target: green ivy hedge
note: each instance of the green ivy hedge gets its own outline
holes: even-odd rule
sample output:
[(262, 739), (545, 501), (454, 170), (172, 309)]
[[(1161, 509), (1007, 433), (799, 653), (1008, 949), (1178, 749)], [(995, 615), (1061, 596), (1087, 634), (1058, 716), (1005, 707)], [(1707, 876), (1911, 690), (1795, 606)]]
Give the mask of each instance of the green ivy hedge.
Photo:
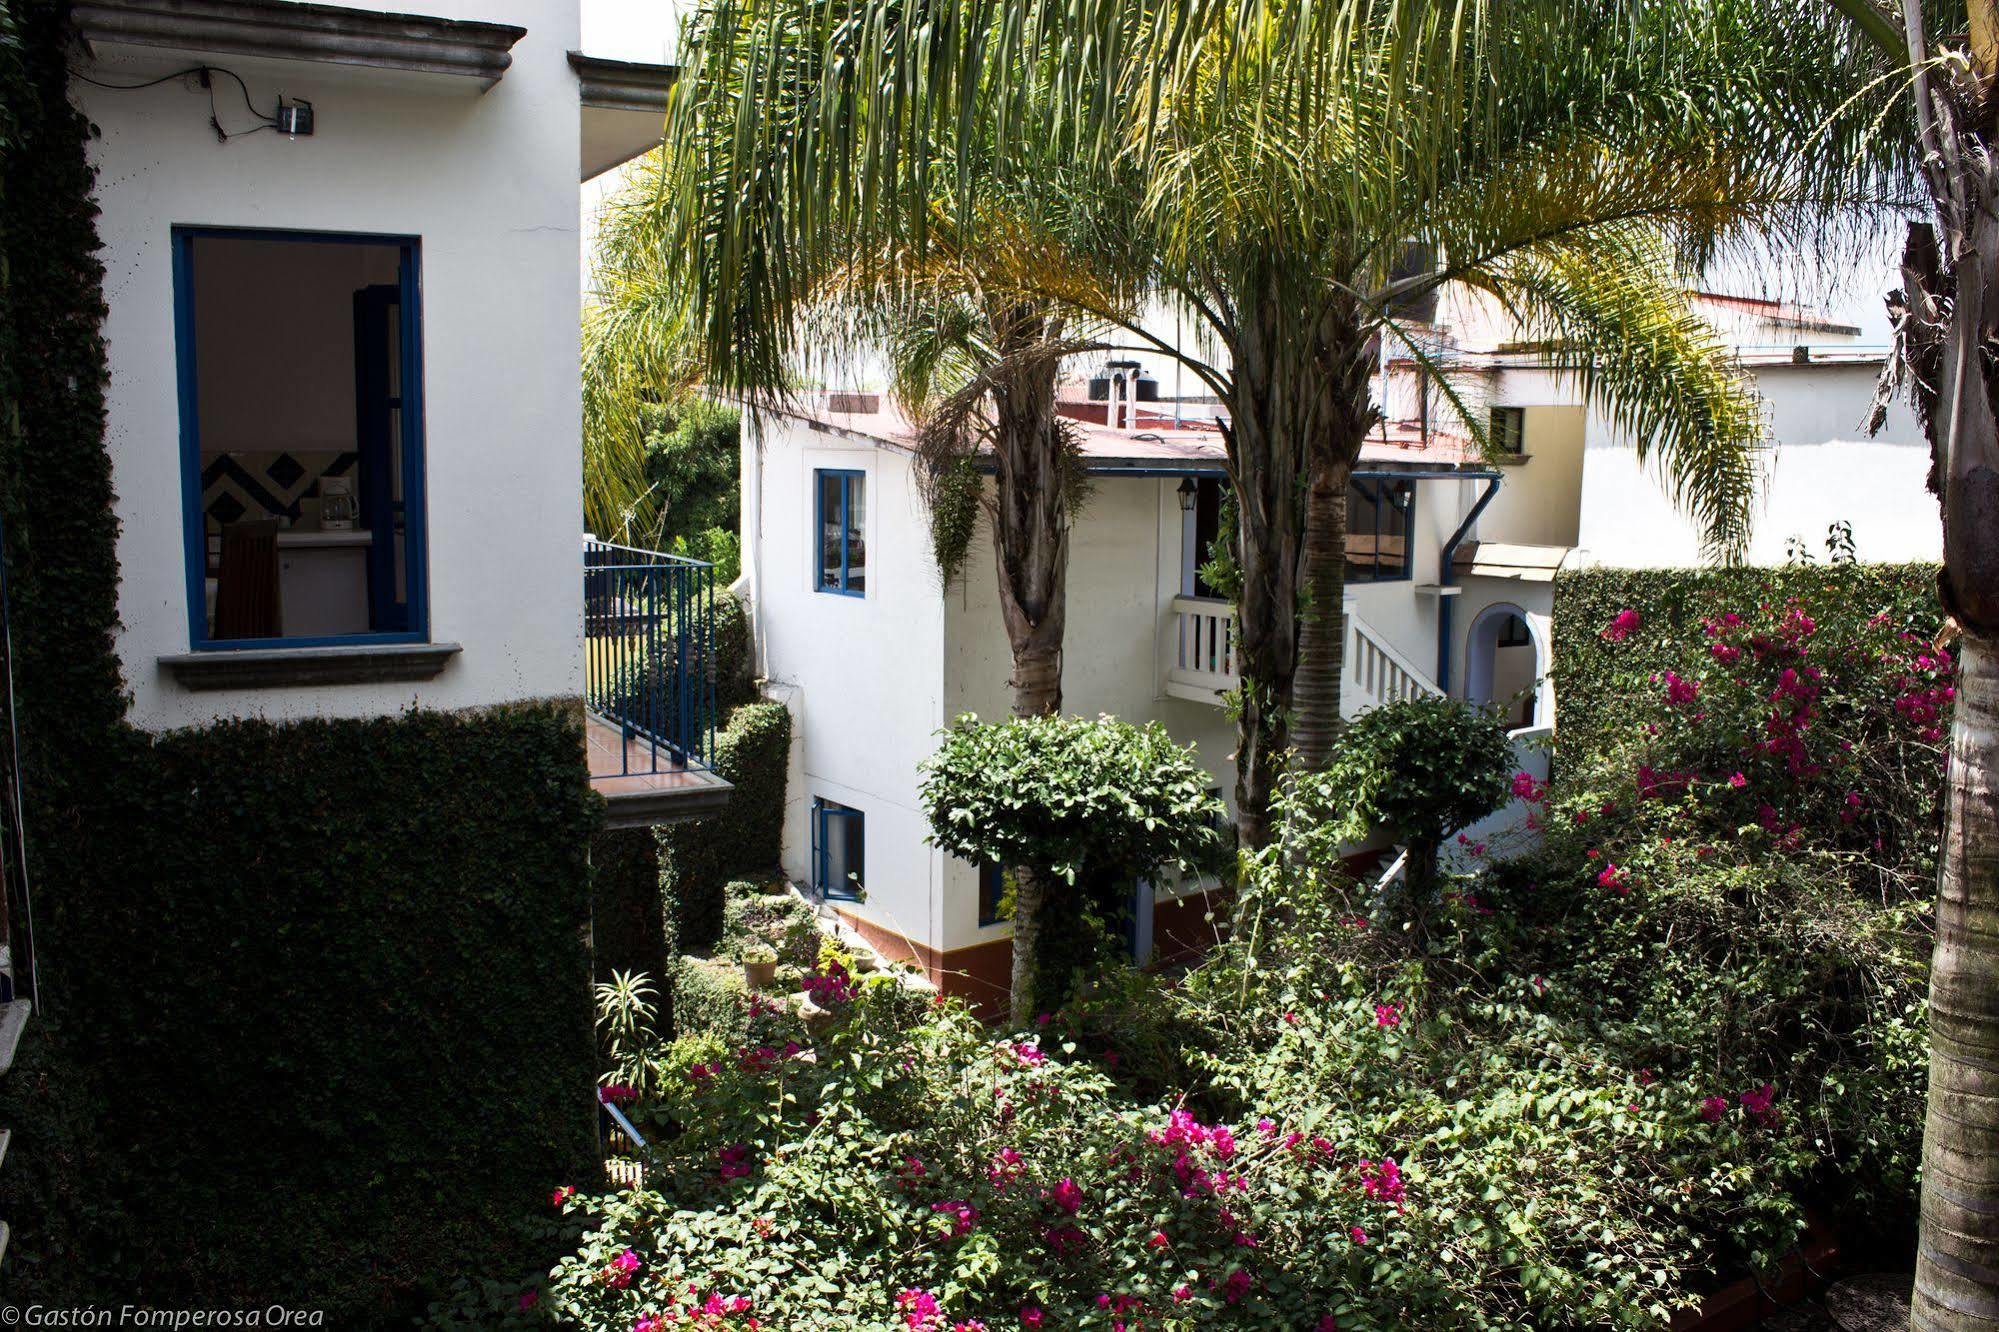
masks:
[(614, 972), (642, 972), (656, 980), (666, 975), (672, 956), (661, 895), (660, 854), (653, 828), (631, 828), (601, 831), (592, 842), (591, 860), (593, 962), (597, 981), (607, 981)]
[(791, 729), (791, 716), (780, 702), (753, 702), (736, 708), (716, 737), (714, 769), (737, 788), (723, 813), (697, 822), (669, 825), (656, 830), (661, 856), (660, 878), (666, 928), (674, 952), (705, 953), (715, 948), (722, 938), (728, 882), (775, 874), (780, 855)]
[(585, 849), (597, 818), (573, 704), (530, 704), (478, 713), (278, 725), (247, 721), (153, 737), (130, 728), (117, 655), (117, 532), (104, 430), (104, 308), (85, 120), (68, 101), (69, 5), (63, 0), (0, 0), (13, 48), (0, 56), (0, 488), (25, 811), (33, 866), (40, 1008), (22, 1063), (0, 1085), (0, 1123), (16, 1130), (0, 1180), (0, 1213), (14, 1229), (4, 1271), (6, 1301), (99, 1302), (110, 1295), (163, 1307), (315, 1305), (337, 1326), (382, 1325), (471, 1267), (517, 1265), (515, 1218), (595, 1155)]
[[(1600, 751), (1611, 739), (1609, 728), (1634, 694), (1651, 688), (1650, 676), (1705, 650), (1704, 619), (1747, 604), (1782, 603), (1794, 597), (1835, 597), (1935, 631), (1942, 621), (1936, 594), (1937, 565), (1925, 563), (1898, 564), (1803, 564), (1725, 569), (1594, 569), (1564, 573), (1555, 580), (1553, 608), (1553, 668), (1556, 685), (1559, 754), (1565, 763)], [(1626, 609), (1637, 613), (1637, 627), (1614, 645), (1603, 633)]]

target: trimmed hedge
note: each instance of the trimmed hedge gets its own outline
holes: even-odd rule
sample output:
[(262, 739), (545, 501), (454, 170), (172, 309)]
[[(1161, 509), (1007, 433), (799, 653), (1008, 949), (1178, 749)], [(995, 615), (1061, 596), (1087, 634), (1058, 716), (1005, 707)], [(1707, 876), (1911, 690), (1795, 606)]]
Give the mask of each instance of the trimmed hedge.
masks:
[(518, 1217), (595, 1158), (585, 849), (597, 818), (574, 704), (527, 704), (480, 713), (289, 724), (239, 722), (153, 737), (130, 728), (113, 635), (117, 621), (117, 532), (104, 430), (103, 298), (85, 120), (68, 101), (69, 6), (61, 0), (0, 0), (17, 38), (18, 64), (0, 52), (0, 480), (24, 801), (34, 879), (41, 1010), (22, 1061), (0, 1085), (0, 1122), (16, 1130), (0, 1182), (0, 1212), (14, 1228), (4, 1275), (7, 1302), (102, 1303), (108, 1296), (163, 1308), (317, 1306), (334, 1326), (379, 1325), (411, 1312), (465, 1271), (520, 1266)]
[[(45, 987), (63, 1023), (62, 1052), (110, 1094), (92, 1109), (104, 1149), (118, 1157), (119, 1234), (60, 1235), (52, 1226), (69, 1200), (25, 1195), (34, 1178), (13, 1168), (47, 1148), (24, 1134), (0, 1175), (0, 1209), (18, 1228), (16, 1293), (86, 1296), (112, 1289), (166, 1305), (276, 1298), (325, 1307), (357, 1321), (410, 1309), (472, 1263), (500, 1271), (519, 1260), (513, 1223), (556, 1180), (579, 1177), (595, 1154), (585, 852), (595, 816), (573, 707), (525, 705), (469, 715), (422, 713), (374, 721), (226, 724), (131, 745), (127, 771), (82, 818), (90, 836), (116, 845), (93, 863), (65, 859), (41, 841), (44, 894), (37, 904)], [(0, 1083), (0, 1123), (32, 1115), (33, 1086)], [(119, 1256), (81, 1276), (59, 1257), (80, 1252)]]
[[(1936, 632), (1942, 621), (1936, 593), (1937, 565), (1925, 563), (1841, 564), (1699, 569), (1593, 569), (1560, 574), (1554, 584), (1552, 657), (1557, 696), (1558, 756), (1568, 762), (1599, 751), (1610, 739), (1605, 729), (1634, 693), (1650, 687), (1651, 675), (1704, 650), (1703, 620), (1746, 603), (1784, 602), (1795, 596), (1834, 597)], [(1637, 628), (1615, 646), (1602, 635), (1625, 609), (1638, 613)]]
[(755, 702), (736, 708), (716, 737), (714, 769), (737, 788), (723, 812), (698, 822), (669, 825), (656, 830), (661, 856), (661, 883), (666, 928), (674, 952), (707, 954), (722, 940), (728, 882), (775, 875), (780, 858), (791, 729), (789, 710), (777, 702)]
[(614, 972), (643, 972), (657, 981), (666, 976), (673, 956), (663, 909), (659, 850), (653, 828), (632, 828), (601, 831), (592, 842), (591, 859), (592, 908), (591, 921), (594, 969), (597, 981), (607, 981)]

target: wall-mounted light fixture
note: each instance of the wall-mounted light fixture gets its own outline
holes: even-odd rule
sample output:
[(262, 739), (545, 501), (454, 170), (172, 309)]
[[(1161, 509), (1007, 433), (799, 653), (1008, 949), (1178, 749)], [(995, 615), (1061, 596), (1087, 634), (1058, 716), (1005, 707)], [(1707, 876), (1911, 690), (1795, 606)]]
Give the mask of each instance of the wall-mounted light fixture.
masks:
[(1195, 480), (1190, 476), (1186, 476), (1177, 489), (1180, 508), (1182, 512), (1192, 512), (1195, 508), (1197, 493), (1197, 486)]

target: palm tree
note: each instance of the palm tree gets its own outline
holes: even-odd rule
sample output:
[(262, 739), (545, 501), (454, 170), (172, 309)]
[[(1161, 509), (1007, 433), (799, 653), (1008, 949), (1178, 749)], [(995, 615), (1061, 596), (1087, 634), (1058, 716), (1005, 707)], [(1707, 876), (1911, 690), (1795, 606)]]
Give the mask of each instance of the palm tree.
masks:
[(1922, 1165), (1921, 1217), (1911, 1327), (1944, 1332), (1999, 1328), (1999, 997), (1999, 633), (1999, 368), (1991, 352), (1999, 324), (1999, 135), (1990, 107), (1999, 83), (1999, 8), (1992, 0), (1878, 5), (1871, 0), (1793, 0), (1785, 16), (1807, 31), (1839, 24), (1851, 43), (1819, 76), (1822, 86), (1879, 102), (1908, 93), (1908, 130), (1872, 139), (1846, 163), (1856, 174), (1898, 168), (1922, 183), (1930, 217), (1910, 223), (1902, 263), (1903, 288), (1889, 297), (1897, 339), (1879, 406), (1898, 389), (1911, 396), (1931, 446), (1930, 485), (1941, 505), (1945, 556), (1938, 586), (1944, 609), (1958, 627), (1959, 678), (1946, 783), (1946, 815), (1930, 986), (1931, 1055)]
[[(709, 6), (691, 23), (682, 77), (675, 84), (653, 224), (666, 233), (688, 316), (700, 331), (706, 382), (775, 405), (792, 393), (805, 346), (835, 361), (864, 349), (887, 352), (898, 398), (920, 419), (919, 463), (927, 481), (940, 567), (947, 578), (956, 574), (981, 509), (991, 535), (1003, 619), (1012, 655), (1012, 712), (1021, 718), (1059, 712), (1071, 521), (1085, 490), (1069, 432), (1055, 410), (1055, 385), (1062, 357), (1082, 347), (1071, 331), (1080, 305), (1123, 309), (1116, 281), (1064, 249), (1050, 186), (1063, 172), (1053, 158), (1016, 182), (989, 181), (977, 198), (977, 245), (962, 244), (955, 214), (926, 204), (910, 212), (878, 207), (859, 162), (878, 149), (860, 128), (879, 119), (880, 108), (862, 96), (838, 108), (839, 132), (828, 133), (827, 90), (861, 38), (849, 6), (778, 1)], [(1035, 870), (1016, 868), (1013, 1017), (1025, 1023), (1040, 985), (1039, 940), (1059, 904), (1055, 882)], [(976, 135), (955, 143), (960, 156), (982, 151)], [(977, 473), (988, 462), (995, 481), (988, 497)]]
[[(1557, 357), (1655, 453), (1671, 490), (1691, 502), (1718, 551), (1739, 549), (1755, 479), (1761, 420), (1721, 353), (1677, 293), (1665, 238), (1705, 242), (1790, 204), (1791, 176), (1765, 162), (1744, 171), (1695, 122), (1664, 143), (1617, 136), (1647, 97), (1662, 96), (1685, 58), (1656, 30), (1583, 2), (1526, 4), (1169, 0), (848, 0), (717, 0), (711, 11), (720, 29), (787, 6), (819, 21), (819, 46), (750, 41), (715, 75), (735, 91), (737, 141), (761, 142), (749, 108), (787, 97), (799, 102), (782, 169), (748, 169), (739, 146), (717, 154), (727, 199), (784, 195), (786, 216), (822, 218), (774, 262), (755, 253), (755, 227), (731, 234), (737, 264), (796, 270), (814, 242), (865, 216), (921, 252), (943, 208), (965, 253), (987, 240), (978, 203), (997, 191), (1016, 201), (1007, 222), (1050, 221), (1074, 254), (1116, 254), (1204, 330), (1212, 355), (1168, 344), (1132, 316), (1068, 290), (1038, 293), (1120, 329), (1137, 345), (1178, 356), (1226, 405), (1223, 433), (1237, 515), (1238, 810), (1247, 843), (1265, 840), (1267, 803), (1288, 748), (1321, 762), (1339, 723), (1346, 480), (1377, 411), (1367, 392), (1382, 340), (1406, 323), (1400, 301), (1451, 280), (1489, 289), (1558, 343)], [(711, 338), (740, 336), (745, 321), (718, 311)], [(1405, 272), (1412, 243), (1442, 264)], [(1476, 437), (1484, 428), (1445, 386)]]

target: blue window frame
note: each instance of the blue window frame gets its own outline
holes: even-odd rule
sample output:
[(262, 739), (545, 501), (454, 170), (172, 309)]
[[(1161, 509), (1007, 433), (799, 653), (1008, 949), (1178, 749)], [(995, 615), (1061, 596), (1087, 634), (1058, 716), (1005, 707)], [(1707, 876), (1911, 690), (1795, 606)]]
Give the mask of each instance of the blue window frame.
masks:
[(812, 807), (812, 869), (814, 894), (822, 899), (858, 901), (865, 895), (865, 821), (862, 811), (815, 796)]
[(815, 590), (838, 595), (864, 596), (866, 587), (866, 511), (865, 474), (859, 470), (819, 469), (814, 471), (815, 545), (814, 550)]
[[(420, 243), (415, 236), (189, 226), (175, 226), (171, 238), (183, 525), (190, 646), (197, 650), (308, 647), (426, 641), (428, 635)], [(253, 383), (264, 402), (354, 400), (354, 438), (293, 441), (279, 425), (255, 451), (253, 465), (226, 436), (209, 440), (211, 456), (204, 458), (203, 389), (220, 399), (250, 378), (230, 378), (219, 337), (239, 347), (258, 342), (276, 346), (264, 356), (280, 373)], [(354, 584), (353, 595), (306, 599), (285, 613), (280, 591), (258, 592), (254, 613), (219, 615), (228, 527), (247, 518), (264, 533), (243, 546), (260, 567), (288, 548), (366, 547), (335, 575)], [(303, 284), (237, 279), (202, 288), (203, 273), (220, 273), (254, 247), (267, 254), (277, 245), (345, 247), (361, 260), (344, 293), (307, 305)], [(305, 507), (344, 491), (354, 504), (353, 542), (304, 537)], [(199, 297), (222, 291), (246, 307), (224, 316)], [(328, 379), (345, 367), (351, 346), (353, 384)], [(255, 577), (282, 587), (284, 573), (260, 568)], [(295, 340), (308, 322), (318, 331), (311, 346)], [(300, 387), (286, 385), (281, 373), (295, 367)], [(285, 621), (318, 626), (286, 632)], [(216, 606), (209, 604), (213, 555)], [(335, 334), (352, 320), (351, 339)], [(204, 381), (204, 343), (212, 355)]]
[(1006, 885), (1004, 868), (996, 863), (987, 863), (979, 866), (978, 895), (978, 922), (982, 927), (1001, 923), (1009, 919), (1003, 908)]
[(1416, 485), (1412, 480), (1387, 477), (1355, 475), (1349, 482), (1346, 563), (1347, 582), (1404, 581), (1411, 577), (1408, 546), (1413, 520)]

